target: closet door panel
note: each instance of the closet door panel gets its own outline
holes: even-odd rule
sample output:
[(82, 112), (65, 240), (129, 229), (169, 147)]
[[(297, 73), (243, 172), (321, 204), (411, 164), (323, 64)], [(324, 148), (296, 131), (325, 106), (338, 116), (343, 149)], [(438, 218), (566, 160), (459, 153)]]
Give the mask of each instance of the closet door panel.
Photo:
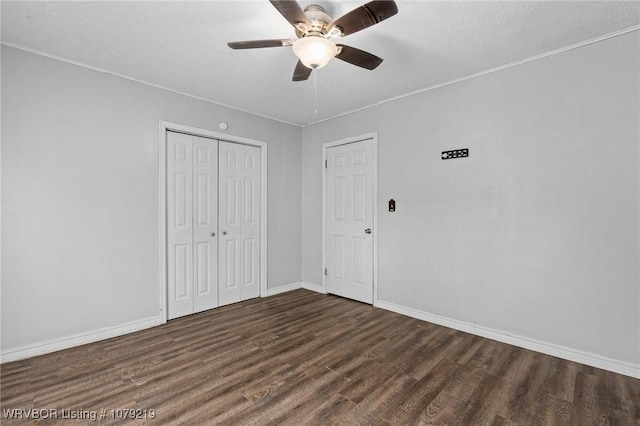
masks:
[(194, 313), (217, 307), (218, 303), (218, 246), (217, 242), (218, 208), (218, 141), (210, 139), (193, 136), (194, 163), (193, 208), (194, 266)]
[(243, 146), (243, 160), (242, 164), (243, 186), (243, 203), (242, 207), (243, 217), (241, 235), (242, 235), (243, 253), (242, 263), (243, 269), (242, 300), (259, 297), (260, 293), (259, 277), (260, 241), (260, 174), (260, 148), (251, 146)]
[(193, 230), (192, 211), (193, 175), (193, 144), (190, 136), (177, 133), (167, 132), (167, 243), (168, 317), (170, 319), (193, 313)]
[(219, 146), (219, 197), (220, 207), (219, 228), (221, 233), (219, 241), (219, 263), (220, 267), (219, 286), (220, 305), (224, 305), (237, 302), (242, 300), (240, 285), (243, 273), (241, 266), (242, 255), (240, 250), (242, 245), (241, 236), (242, 222), (241, 224), (243, 190), (242, 185), (242, 170), (240, 166), (240, 156), (236, 149), (241, 145), (220, 141)]
[(220, 306), (260, 296), (259, 276), (260, 198), (260, 148), (221, 141), (219, 145), (219, 176), (220, 182), (219, 191), (220, 209), (219, 228), (221, 233), (219, 242), (220, 276)]

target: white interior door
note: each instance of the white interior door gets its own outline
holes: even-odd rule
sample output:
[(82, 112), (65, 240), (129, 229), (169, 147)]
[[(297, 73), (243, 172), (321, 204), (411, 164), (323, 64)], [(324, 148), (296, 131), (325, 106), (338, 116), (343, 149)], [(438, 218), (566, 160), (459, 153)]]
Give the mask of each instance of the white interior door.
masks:
[(170, 319), (213, 308), (218, 306), (217, 277), (217, 238), (215, 234), (217, 226), (217, 166), (218, 142), (210, 139), (172, 132), (167, 132), (167, 248), (168, 318)]
[(220, 306), (260, 296), (260, 183), (261, 169), (260, 148), (251, 146), (219, 141), (219, 200), (220, 204), (219, 217), (220, 230), (219, 247), (219, 286)]
[(371, 139), (327, 148), (327, 165), (325, 187), (325, 258), (327, 263), (325, 272), (327, 292), (367, 303), (373, 303), (373, 216), (374, 209), (373, 162), (373, 141)]

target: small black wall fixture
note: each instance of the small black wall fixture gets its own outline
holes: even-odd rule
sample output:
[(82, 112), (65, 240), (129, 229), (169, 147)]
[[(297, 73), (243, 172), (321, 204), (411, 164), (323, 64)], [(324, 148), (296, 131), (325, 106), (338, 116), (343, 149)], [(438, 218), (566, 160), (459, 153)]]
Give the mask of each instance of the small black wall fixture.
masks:
[(441, 155), (441, 159), (443, 160), (459, 158), (468, 157), (469, 155), (469, 149), (455, 149), (457, 150), (443, 151), (442, 151)]

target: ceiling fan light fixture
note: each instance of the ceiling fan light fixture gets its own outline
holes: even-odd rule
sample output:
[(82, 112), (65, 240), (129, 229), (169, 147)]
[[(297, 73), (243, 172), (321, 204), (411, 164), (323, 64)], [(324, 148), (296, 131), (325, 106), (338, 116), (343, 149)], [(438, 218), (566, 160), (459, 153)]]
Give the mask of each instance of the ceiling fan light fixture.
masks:
[(330, 40), (320, 36), (311, 35), (306, 37), (298, 39), (293, 45), (293, 50), (296, 55), (305, 66), (312, 69), (320, 69), (327, 65), (328, 63), (338, 52), (337, 46)]
[(322, 6), (315, 4), (310, 4), (303, 10), (296, 0), (268, 0), (294, 28), (298, 40), (284, 39), (250, 40), (226, 43), (231, 49), (244, 49), (282, 47), (292, 46), (294, 53), (298, 58), (291, 81), (304, 81), (308, 79), (314, 69), (324, 68), (334, 57), (342, 61), (365, 69), (372, 70), (382, 63), (382, 59), (368, 52), (352, 47), (340, 44), (336, 45), (330, 38), (350, 35), (379, 23), (393, 16), (398, 12), (398, 8), (394, 0), (371, 0), (367, 3), (343, 15), (337, 19), (333, 19), (327, 14)]

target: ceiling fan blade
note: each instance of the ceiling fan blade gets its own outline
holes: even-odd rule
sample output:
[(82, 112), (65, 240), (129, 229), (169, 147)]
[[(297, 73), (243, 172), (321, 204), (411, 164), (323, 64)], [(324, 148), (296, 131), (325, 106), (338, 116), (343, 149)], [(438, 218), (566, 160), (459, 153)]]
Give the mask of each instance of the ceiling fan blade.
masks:
[(293, 81), (303, 81), (308, 79), (311, 74), (312, 70), (312, 69), (307, 67), (299, 60), (294, 70), (293, 79)]
[(365, 51), (349, 46), (338, 44), (337, 46), (342, 50), (334, 57), (349, 63), (369, 70), (373, 70), (383, 62), (383, 59)]
[(246, 49), (257, 48), (276, 47), (289, 46), (293, 45), (294, 41), (287, 39), (274, 39), (270, 40), (252, 40), (246, 41), (228, 42), (227, 44), (230, 48), (235, 49)]
[(281, 14), (293, 27), (298, 28), (298, 23), (304, 23), (306, 28), (309, 28), (311, 24), (308, 18), (301, 7), (296, 1), (288, 0), (270, 0), (270, 2)]
[(398, 10), (396, 3), (391, 0), (374, 0), (359, 7), (346, 14), (330, 23), (327, 28), (327, 33), (337, 26), (342, 30), (342, 36), (346, 36), (378, 23), (396, 14)]

